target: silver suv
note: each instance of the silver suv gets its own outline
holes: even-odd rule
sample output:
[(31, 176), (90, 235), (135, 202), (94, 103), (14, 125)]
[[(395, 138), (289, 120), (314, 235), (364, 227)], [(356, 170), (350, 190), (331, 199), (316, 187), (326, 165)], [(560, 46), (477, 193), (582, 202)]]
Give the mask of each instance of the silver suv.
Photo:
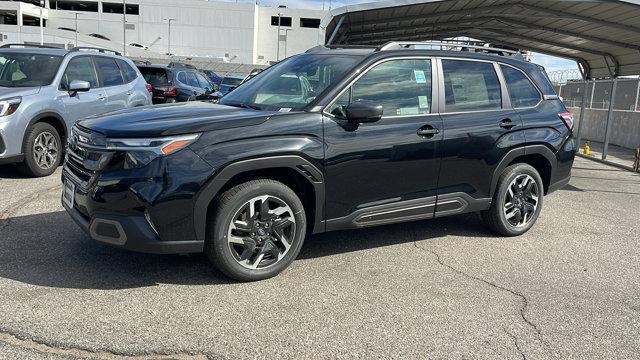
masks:
[(19, 168), (26, 174), (32, 176), (47, 176), (54, 172), (61, 161), (69, 130), (77, 120), (90, 116), (127, 108), (151, 104), (151, 96), (147, 84), (135, 65), (128, 59), (108, 50), (87, 48), (76, 48), (69, 50), (18, 45), (5, 45), (0, 48), (0, 163), (19, 163)]

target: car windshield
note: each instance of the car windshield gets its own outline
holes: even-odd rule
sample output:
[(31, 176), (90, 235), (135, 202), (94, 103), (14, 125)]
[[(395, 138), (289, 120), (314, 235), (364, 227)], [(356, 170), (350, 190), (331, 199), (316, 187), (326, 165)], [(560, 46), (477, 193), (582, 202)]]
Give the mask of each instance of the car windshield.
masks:
[(345, 73), (355, 65), (360, 57), (320, 54), (301, 54), (283, 61), (267, 69), (222, 98), (220, 103), (226, 105), (252, 107), (253, 108), (275, 110), (300, 110), (308, 105), (329, 86), (343, 77)]
[(43, 86), (51, 84), (57, 72), (62, 60), (61, 56), (21, 53), (0, 53), (0, 87), (30, 87)]

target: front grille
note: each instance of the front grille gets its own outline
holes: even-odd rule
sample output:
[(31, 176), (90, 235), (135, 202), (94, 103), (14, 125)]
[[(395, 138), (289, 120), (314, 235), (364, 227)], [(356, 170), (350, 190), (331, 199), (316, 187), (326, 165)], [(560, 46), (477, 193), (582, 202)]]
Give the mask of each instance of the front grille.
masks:
[(105, 144), (104, 138), (101, 134), (93, 132), (85, 128), (81, 128), (76, 125), (73, 128), (69, 139), (64, 169), (65, 173), (75, 180), (79, 188), (86, 191), (95, 181), (100, 171), (104, 169), (111, 159), (113, 152), (107, 150)]

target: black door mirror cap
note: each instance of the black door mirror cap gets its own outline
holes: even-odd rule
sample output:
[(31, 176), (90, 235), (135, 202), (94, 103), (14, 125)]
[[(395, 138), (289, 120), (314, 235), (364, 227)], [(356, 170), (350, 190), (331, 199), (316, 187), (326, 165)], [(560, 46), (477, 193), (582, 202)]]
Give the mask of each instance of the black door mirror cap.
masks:
[(348, 123), (371, 123), (379, 121), (382, 117), (383, 113), (383, 106), (379, 104), (368, 101), (360, 100), (353, 102), (347, 106), (346, 111), (346, 115)]

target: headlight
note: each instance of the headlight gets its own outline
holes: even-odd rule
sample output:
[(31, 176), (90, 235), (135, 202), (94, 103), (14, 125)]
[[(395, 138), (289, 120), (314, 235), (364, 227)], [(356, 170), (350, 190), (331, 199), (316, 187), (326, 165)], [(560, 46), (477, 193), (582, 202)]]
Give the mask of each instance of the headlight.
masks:
[(158, 138), (143, 138), (121, 139), (109, 139), (105, 142), (108, 150), (117, 150), (126, 152), (126, 159), (125, 167), (129, 167), (133, 168), (145, 166), (158, 157), (168, 155), (186, 147), (197, 139), (200, 134), (192, 134), (188, 135), (173, 136)]
[(13, 114), (18, 108), (21, 102), (22, 98), (20, 97), (12, 97), (14, 98), (9, 98), (0, 100), (0, 117), (5, 116), (7, 116)]
[(200, 134), (191, 134), (189, 135), (172, 136), (159, 138), (143, 138), (121, 139), (108, 139), (106, 147), (110, 150), (133, 151), (142, 151), (153, 152), (158, 155), (168, 155), (181, 149), (187, 146), (196, 140)]

